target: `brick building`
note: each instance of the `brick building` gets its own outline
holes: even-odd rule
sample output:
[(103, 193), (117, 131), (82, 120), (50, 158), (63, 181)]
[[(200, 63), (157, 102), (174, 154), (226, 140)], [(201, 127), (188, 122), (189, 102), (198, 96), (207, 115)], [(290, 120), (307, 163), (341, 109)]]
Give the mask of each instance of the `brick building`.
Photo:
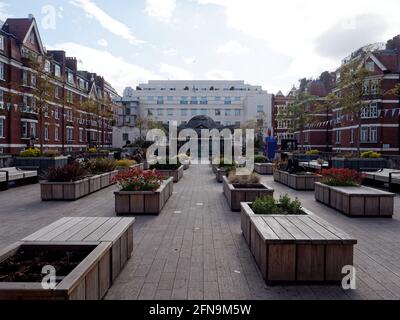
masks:
[[(83, 150), (90, 145), (101, 147), (112, 146), (112, 116), (113, 110), (116, 106), (112, 102), (112, 98), (117, 95), (116, 91), (101, 77), (93, 73), (78, 70), (76, 58), (67, 57), (65, 51), (46, 51), (42, 43), (36, 22), (33, 16), (27, 18), (15, 19), (7, 19), (0, 30), (0, 153), (8, 153), (17, 154), (28, 146), (43, 144), (44, 149), (58, 150), (64, 153)], [(45, 74), (51, 89), (47, 92), (45, 100), (45, 107), (38, 110), (38, 76), (42, 79)], [(82, 108), (87, 105), (87, 101), (93, 101), (94, 108)], [(42, 70), (31, 68), (33, 60)]]

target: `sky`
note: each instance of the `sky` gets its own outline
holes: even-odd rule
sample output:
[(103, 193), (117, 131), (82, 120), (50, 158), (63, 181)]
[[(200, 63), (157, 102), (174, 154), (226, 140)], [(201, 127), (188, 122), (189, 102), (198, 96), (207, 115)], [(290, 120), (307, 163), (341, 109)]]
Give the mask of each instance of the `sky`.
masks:
[(149, 80), (169, 79), (174, 80), (243, 80), (254, 85), (262, 85), (264, 90), (274, 93), (281, 89), (285, 94), (302, 78), (316, 78), (324, 70), (333, 71), (340, 66), (341, 60), (360, 47), (374, 42), (384, 42), (400, 33), (400, 0), (337, 0), (333, 2), (317, 0), (160, 0), (34, 0), (0, 0), (0, 19), (4, 21), (8, 17), (26, 17), (32, 13), (37, 20), (43, 43), (47, 49), (64, 49), (68, 56), (78, 57), (79, 68), (103, 75), (121, 94), (125, 86), (134, 87)]

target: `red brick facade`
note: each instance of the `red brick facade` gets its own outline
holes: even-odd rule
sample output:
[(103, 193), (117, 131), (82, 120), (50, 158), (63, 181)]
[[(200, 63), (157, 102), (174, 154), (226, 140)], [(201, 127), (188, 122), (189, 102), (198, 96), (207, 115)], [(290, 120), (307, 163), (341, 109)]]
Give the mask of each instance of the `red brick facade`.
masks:
[[(112, 145), (112, 119), (106, 113), (112, 114), (113, 108), (112, 97), (118, 93), (101, 77), (93, 73), (77, 70), (77, 59), (67, 57), (65, 51), (45, 51), (42, 45), (35, 18), (26, 19), (8, 19), (0, 31), (0, 153), (8, 153), (17, 154), (29, 145), (43, 145), (44, 149), (58, 150), (64, 153), (83, 150), (90, 146), (107, 147)], [(38, 75), (30, 66), (28, 56), (37, 60), (49, 78), (52, 87), (51, 94), (46, 100), (46, 112), (37, 112), (37, 98), (35, 89)], [(80, 107), (88, 98), (96, 102), (101, 113), (96, 111), (84, 112)]]

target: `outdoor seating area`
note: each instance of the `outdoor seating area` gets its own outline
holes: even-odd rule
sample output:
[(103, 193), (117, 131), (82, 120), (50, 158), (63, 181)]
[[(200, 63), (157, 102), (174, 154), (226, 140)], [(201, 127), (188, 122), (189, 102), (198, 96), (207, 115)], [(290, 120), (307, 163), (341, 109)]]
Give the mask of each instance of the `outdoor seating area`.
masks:
[(0, 168), (0, 190), (5, 190), (13, 183), (17, 185), (29, 184), (38, 182), (38, 174), (36, 170), (22, 170), (15, 167), (10, 167), (6, 168)]

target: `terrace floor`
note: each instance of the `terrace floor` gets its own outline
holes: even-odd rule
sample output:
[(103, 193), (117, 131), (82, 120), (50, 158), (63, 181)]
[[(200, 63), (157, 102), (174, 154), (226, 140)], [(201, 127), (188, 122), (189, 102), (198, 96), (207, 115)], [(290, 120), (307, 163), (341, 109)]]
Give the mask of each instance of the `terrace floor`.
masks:
[[(137, 218), (134, 228), (134, 254), (107, 294), (106, 299), (400, 299), (400, 197), (395, 197), (395, 214), (393, 219), (361, 218), (349, 218), (314, 201), (314, 192), (297, 192), (274, 182), (272, 177), (263, 177), (263, 181), (275, 189), (275, 196), (286, 193), (292, 196), (298, 196), (306, 208), (358, 239), (355, 251), (355, 262), (357, 273), (357, 290), (345, 291), (338, 286), (311, 285), (279, 286), (266, 286), (242, 235), (240, 227), (240, 213), (231, 212), (222, 193), (222, 184), (217, 183), (209, 166), (191, 166), (180, 182), (174, 186), (174, 193), (161, 214), (157, 216)], [(0, 248), (8, 245), (65, 216), (114, 216), (114, 186), (74, 202), (41, 202), (39, 185), (31, 185), (0, 192)]]

